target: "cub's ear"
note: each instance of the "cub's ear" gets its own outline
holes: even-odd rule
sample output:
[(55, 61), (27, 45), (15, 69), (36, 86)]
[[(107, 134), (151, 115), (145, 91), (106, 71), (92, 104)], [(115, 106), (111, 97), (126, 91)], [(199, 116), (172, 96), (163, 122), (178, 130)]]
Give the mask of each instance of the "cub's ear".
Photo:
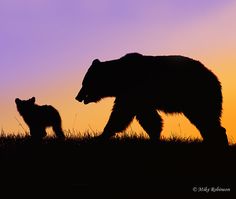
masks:
[(30, 102), (34, 104), (36, 99), (34, 98), (36, 97), (31, 97), (33, 98), (29, 99)]
[(16, 104), (18, 104), (22, 101), (18, 98), (16, 98), (15, 101)]
[(96, 65), (100, 63), (101, 63), (99, 59), (95, 59), (92, 63), (92, 65)]

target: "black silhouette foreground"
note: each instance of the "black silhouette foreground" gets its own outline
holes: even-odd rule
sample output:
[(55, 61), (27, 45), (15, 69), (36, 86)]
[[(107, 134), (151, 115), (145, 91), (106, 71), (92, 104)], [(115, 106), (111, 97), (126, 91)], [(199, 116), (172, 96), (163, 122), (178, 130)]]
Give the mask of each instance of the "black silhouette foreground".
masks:
[(200, 62), (187, 57), (179, 56), (146, 56), (136, 53), (132, 53), (118, 59), (102, 62), (96, 59), (88, 70), (83, 80), (82, 87), (75, 99), (86, 104), (93, 102), (97, 102), (105, 97), (116, 97), (113, 109), (108, 122), (99, 138), (106, 139), (112, 136), (116, 133), (126, 129), (133, 119), (135, 117), (143, 128), (148, 134), (152, 140), (159, 140), (162, 129), (162, 119), (156, 110), (162, 111), (166, 113), (182, 113), (197, 127), (206, 143), (218, 146), (228, 146), (228, 142), (225, 128), (221, 127), (222, 100), (221, 85), (216, 76)]
[[(52, 194), (53, 198), (58, 195), (65, 194), (66, 198), (105, 198), (130, 198), (164, 198), (159, 196), (164, 192), (164, 195), (168, 194), (187, 193), (200, 194), (198, 198), (202, 198), (201, 195), (222, 194), (224, 198), (231, 198), (224, 195), (232, 193), (236, 194), (236, 174), (235, 170), (236, 166), (236, 145), (234, 144), (229, 146), (229, 150), (215, 152), (215, 149), (210, 148), (198, 140), (194, 140), (182, 138), (175, 138), (161, 139), (159, 144), (157, 144), (134, 134), (130, 137), (125, 136), (121, 138), (113, 137), (106, 142), (94, 142), (93, 133), (82, 136), (68, 136), (64, 143), (50, 137), (45, 137), (39, 146), (27, 141), (30, 136), (20, 135), (8, 136), (7, 132), (0, 136), (0, 160), (1, 178), (0, 182), (1, 194), (6, 191), (8, 198), (15, 198), (8, 195), (16, 193), (18, 197), (21, 193), (24, 199), (27, 194), (32, 198), (33, 193), (39, 195), (43, 198)], [(212, 192), (211, 188), (218, 189), (231, 189), (228, 191), (218, 191)], [(206, 187), (210, 189), (209, 194), (200, 190)], [(193, 188), (198, 188), (198, 192), (194, 192)]]
[(48, 127), (52, 127), (58, 139), (63, 139), (65, 138), (64, 133), (61, 126), (61, 118), (59, 113), (55, 108), (50, 105), (44, 105), (40, 106), (36, 104), (35, 103), (35, 97), (31, 97), (33, 98), (26, 100), (22, 100), (18, 98), (15, 99), (16, 106), (19, 113), (23, 118), (25, 122), (28, 126), (30, 130), (30, 134), (33, 139), (36, 140), (40, 140), (44, 137), (46, 136), (46, 128)]

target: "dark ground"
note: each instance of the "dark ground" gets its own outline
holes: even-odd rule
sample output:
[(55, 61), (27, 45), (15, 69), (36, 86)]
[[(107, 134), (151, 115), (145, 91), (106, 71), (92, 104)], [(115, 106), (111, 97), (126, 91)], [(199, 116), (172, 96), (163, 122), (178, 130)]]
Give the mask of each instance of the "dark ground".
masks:
[(213, 194), (236, 194), (236, 145), (231, 146), (227, 151), (213, 149), (205, 146), (199, 141), (166, 140), (159, 143), (152, 143), (144, 139), (135, 139), (128, 138), (123, 140), (117, 139), (113, 139), (108, 142), (100, 143), (95, 141), (91, 138), (69, 138), (62, 143), (52, 138), (46, 139), (40, 144), (31, 143), (27, 137), (2, 137), (0, 140), (1, 176), (0, 181), (0, 188), (3, 190), (20, 190), (21, 193), (32, 191), (36, 195), (45, 194), (48, 190), (53, 194), (74, 194), (80, 198), (79, 196), (84, 196), (105, 194), (111, 197), (121, 195), (130, 198), (134, 198), (131, 196), (144, 196), (144, 198), (150, 198), (147, 196), (154, 196), (160, 193), (185, 193), (206, 195)]

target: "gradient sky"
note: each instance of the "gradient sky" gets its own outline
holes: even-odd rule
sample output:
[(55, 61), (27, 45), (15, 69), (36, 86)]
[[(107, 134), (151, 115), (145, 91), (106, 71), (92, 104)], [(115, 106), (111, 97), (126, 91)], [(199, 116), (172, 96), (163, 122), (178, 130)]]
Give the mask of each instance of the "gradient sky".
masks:
[[(236, 142), (236, 123), (234, 117), (236, 110), (236, 33), (236, 1), (232, 0), (118, 0), (6, 0), (0, 0), (0, 116), (0, 127), (6, 132), (23, 132), (17, 121), (18, 119), (27, 130), (27, 127), (17, 112), (14, 101), (16, 97), (26, 99), (35, 96), (38, 104), (51, 104), (57, 108), (61, 114), (64, 129), (74, 129), (82, 132), (86, 130), (101, 131), (105, 125), (112, 107), (113, 98), (103, 100), (97, 104), (85, 105), (79, 103), (74, 99), (81, 86), (82, 79), (93, 59), (98, 58), (102, 61), (119, 58), (127, 53), (134, 52), (151, 55), (159, 55), (176, 54), (188, 56), (199, 60), (214, 72), (219, 78), (222, 83), (224, 100), (222, 122), (227, 131), (230, 140)], [(163, 135), (189, 136), (199, 137), (199, 132), (182, 116), (167, 116), (163, 114), (164, 128)], [(135, 121), (128, 130), (143, 131)]]

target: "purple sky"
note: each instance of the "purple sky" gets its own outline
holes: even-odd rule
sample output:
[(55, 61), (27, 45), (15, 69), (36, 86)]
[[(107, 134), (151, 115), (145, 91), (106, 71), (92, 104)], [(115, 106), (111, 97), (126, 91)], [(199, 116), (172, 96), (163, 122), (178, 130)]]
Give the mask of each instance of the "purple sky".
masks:
[[(48, 0), (38, 0), (34, 1), (26, 0), (4, 0), (0, 2), (0, 22), (1, 26), (0, 35), (0, 50), (1, 58), (0, 62), (2, 87), (7, 85), (14, 89), (16, 81), (19, 86), (23, 85), (25, 86), (34, 84), (38, 85), (42, 78), (47, 82), (52, 80), (56, 81), (58, 75), (68, 75), (80, 72), (80, 68), (87, 67), (86, 65), (78, 64), (97, 57), (104, 57), (104, 59), (111, 57), (116, 57), (128, 52), (133, 51), (145, 52), (149, 44), (156, 43), (155, 49), (161, 51), (168, 46), (168, 38), (180, 27), (200, 19), (212, 12), (217, 12), (218, 7), (226, 6), (229, 1), (211, 0), (194, 1), (182, 0), (164, 0), (160, 1), (152, 0), (126, 0), (112, 1), (104, 0), (100, 1), (84, 0)], [(78, 62), (77, 66), (70, 63), (72, 60)], [(150, 51), (153, 50), (153, 45), (150, 45)]]

